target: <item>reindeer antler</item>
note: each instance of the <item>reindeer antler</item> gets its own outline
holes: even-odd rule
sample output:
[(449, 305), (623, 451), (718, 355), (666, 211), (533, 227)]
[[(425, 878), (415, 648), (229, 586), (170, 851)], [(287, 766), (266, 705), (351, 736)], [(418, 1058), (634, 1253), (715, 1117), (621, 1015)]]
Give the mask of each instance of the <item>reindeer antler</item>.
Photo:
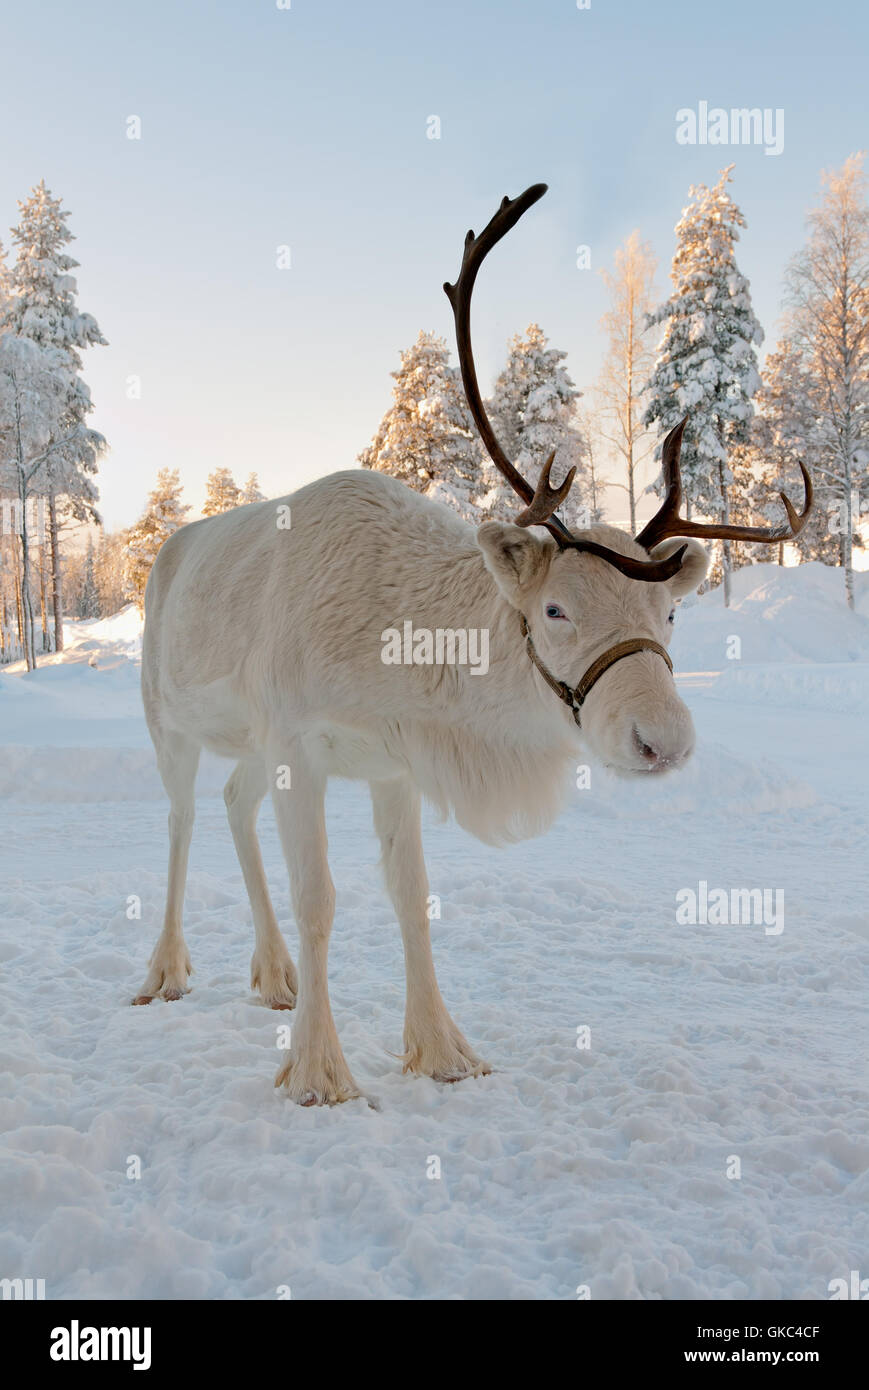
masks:
[(455, 284), (444, 282), (444, 289), (453, 307), (460, 367), (468, 405), (484, 444), (495, 466), (526, 506), (515, 519), (518, 526), (545, 525), (562, 549), (571, 548), (596, 555), (629, 577), (654, 582), (666, 581), (680, 570), (685, 547), (663, 561), (643, 561), (628, 557), (599, 544), (575, 538), (554, 511), (567, 497), (577, 471), (573, 467), (559, 487), (551, 487), (549, 480), (554, 454), (547, 461), (534, 489), (504, 453), (488, 418), (478, 385), (470, 336), (470, 304), (477, 273), (486, 255), (547, 190), (547, 184), (540, 183), (532, 186), (513, 200), (505, 196), (498, 210), (478, 237), (471, 231), (467, 232), (459, 276)]
[(680, 516), (679, 511), (683, 495), (679, 460), (684, 429), (687, 422), (687, 416), (666, 435), (662, 450), (662, 467), (666, 491), (663, 503), (637, 537), (638, 543), (648, 548), (671, 536), (758, 542), (769, 544), (791, 539), (799, 533), (806, 523), (812, 507), (814, 492), (811, 478), (803, 463), (799, 464), (804, 482), (804, 505), (802, 513), (797, 513), (791, 501), (784, 492), (779, 493), (788, 517), (787, 524), (778, 527), (744, 526), (696, 523)]
[(571, 467), (563, 482), (556, 489), (549, 486), (550, 473), (556, 455), (553, 449), (543, 467), (531, 503), (515, 519), (515, 524), (522, 526), (545, 524), (568, 495), (577, 471), (575, 466)]

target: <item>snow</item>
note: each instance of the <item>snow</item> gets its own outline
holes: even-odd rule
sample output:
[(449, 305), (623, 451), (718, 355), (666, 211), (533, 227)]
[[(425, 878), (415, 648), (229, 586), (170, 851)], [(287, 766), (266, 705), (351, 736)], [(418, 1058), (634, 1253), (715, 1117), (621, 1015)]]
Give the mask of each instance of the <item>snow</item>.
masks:
[[(333, 1009), (351, 1069), (382, 1108), (298, 1109), (273, 1088), (279, 1032), (293, 1017), (264, 1009), (248, 989), (251, 916), (218, 791), (231, 765), (204, 759), (184, 923), (195, 969), (192, 993), (181, 1002), (129, 1009), (157, 934), (165, 885), (166, 811), (138, 699), (139, 618), (131, 607), (107, 621), (67, 625), (68, 650), (29, 675), (17, 668), (0, 671), (0, 842), (3, 846), (0, 1069), (0, 1277), (45, 1277), (48, 1297), (273, 1298), (287, 1284), (294, 1298), (573, 1299), (584, 1284), (595, 1298), (828, 1298), (828, 1281), (865, 1268), (869, 1220), (869, 1081), (865, 1068), (867, 961), (866, 791), (869, 588), (858, 574), (858, 614), (844, 610), (841, 574), (813, 564), (784, 570), (768, 564), (734, 573), (734, 607), (725, 614), (717, 592), (679, 610), (674, 645), (680, 687), (696, 718), (699, 751), (682, 775), (639, 783), (618, 781), (592, 766), (590, 790), (572, 790), (564, 815), (545, 839), (497, 851), (427, 817), (426, 842), (431, 884), (443, 907), (432, 934), (442, 990), (455, 1018), (495, 1073), (450, 1087), (400, 1075), (403, 975), (400, 936), (379, 877), (366, 788), (336, 782), (329, 797), (330, 858), (338, 894), (330, 967)], [(675, 893), (700, 883), (785, 889), (785, 929), (778, 938), (753, 925), (677, 926)], [(278, 913), (295, 953), (286, 879), (270, 810), (263, 808), (260, 838)], [(724, 641), (742, 635), (742, 660), (727, 660)], [(142, 920), (126, 917), (131, 896), (141, 898)], [(741, 1179), (725, 1177), (731, 1155), (741, 1159)], [(580, 1027), (591, 1028), (591, 1048), (576, 1048)], [(142, 1177), (126, 1176), (137, 1154)]]
[[(682, 669), (755, 667), (758, 663), (826, 663), (869, 661), (869, 573), (855, 575), (855, 613), (850, 612), (844, 601), (844, 580), (842, 570), (813, 561), (791, 568), (768, 563), (745, 566), (733, 571), (731, 606), (725, 609), (717, 589), (689, 602), (702, 610), (701, 620), (688, 620), (689, 600), (682, 605), (672, 644), (675, 664)], [(732, 636), (740, 637), (741, 657), (733, 661), (727, 654), (727, 641)]]

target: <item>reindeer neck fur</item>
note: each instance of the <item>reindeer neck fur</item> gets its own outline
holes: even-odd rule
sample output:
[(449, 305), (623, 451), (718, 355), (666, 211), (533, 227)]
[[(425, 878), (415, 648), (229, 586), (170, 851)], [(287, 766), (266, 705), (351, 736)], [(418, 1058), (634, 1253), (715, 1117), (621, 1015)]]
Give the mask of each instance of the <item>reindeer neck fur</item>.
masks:
[[(392, 549), (391, 574), (373, 606), (378, 618), (368, 629), (369, 638), (380, 640), (383, 630), (409, 622), (414, 630), (484, 630), (488, 635), (489, 670), (475, 675), (469, 666), (447, 664), (383, 666), (365, 684), (368, 692), (377, 691), (370, 707), (386, 743), (410, 769), (414, 782), (443, 815), (453, 812), (459, 824), (484, 841), (495, 843), (520, 839), (545, 831), (559, 812), (568, 783), (567, 770), (578, 756), (577, 730), (569, 712), (545, 686), (526, 655), (518, 611), (504, 599), (486, 567), (472, 528), (451, 515), (442, 519), (440, 506), (413, 498), (412, 518), (424, 518), (429, 527), (428, 545), (424, 550), (412, 523), (406, 523)], [(343, 688), (344, 699), (356, 701), (355, 718), (359, 718), (359, 679)], [(431, 543), (432, 522), (444, 520), (437, 546)], [(400, 595), (391, 593), (394, 575), (400, 574)]]

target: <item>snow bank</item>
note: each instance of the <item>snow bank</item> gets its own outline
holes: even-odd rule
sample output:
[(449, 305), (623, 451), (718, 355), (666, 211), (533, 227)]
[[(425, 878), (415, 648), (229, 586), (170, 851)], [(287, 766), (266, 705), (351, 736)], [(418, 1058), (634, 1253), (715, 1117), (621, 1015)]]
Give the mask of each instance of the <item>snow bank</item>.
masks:
[(129, 604), (110, 617), (94, 620), (67, 621), (64, 625), (64, 635), (65, 651), (59, 659), (73, 659), (77, 656), (88, 657), (92, 654), (104, 657), (113, 654), (135, 657), (141, 653), (143, 620), (135, 604)]
[(593, 816), (603, 815), (632, 820), (656, 820), (691, 814), (705, 815), (712, 808), (719, 814), (739, 815), (783, 811), (810, 806), (818, 799), (814, 789), (802, 779), (792, 777), (783, 766), (763, 757), (743, 755), (716, 743), (700, 740), (693, 756), (683, 770), (663, 777), (623, 778), (591, 763), (589, 785), (573, 794), (580, 812)]
[[(43, 671), (59, 666), (87, 664), (105, 669), (119, 665), (125, 660), (137, 660), (141, 653), (143, 620), (134, 604), (129, 604), (108, 618), (85, 620), (69, 620), (64, 622), (64, 651), (38, 655), (38, 670)], [(0, 668), (0, 674), (15, 675), (26, 673), (26, 663), (22, 660)]]
[[(79, 747), (14, 745), (0, 746), (0, 799), (14, 799), (25, 803), (165, 801), (165, 792), (158, 771), (155, 757), (143, 720), (140, 727), (128, 721), (118, 721), (114, 730), (112, 720), (104, 720), (101, 727), (110, 745), (114, 733), (124, 743), (137, 739), (143, 746), (99, 746), (95, 741), (97, 731), (87, 730), (88, 743), (83, 738)], [(215, 796), (220, 794), (233, 766), (231, 762), (203, 753), (197, 780), (197, 796)]]
[[(731, 606), (725, 609), (720, 588), (679, 606), (671, 650), (678, 671), (724, 670), (737, 663), (869, 662), (869, 572), (854, 575), (856, 611), (852, 613), (845, 604), (843, 571), (814, 562), (792, 568), (760, 563), (734, 572)], [(735, 660), (729, 653), (734, 650), (733, 637), (739, 638), (741, 653)]]
[(865, 714), (869, 709), (869, 663), (789, 665), (785, 663), (752, 665), (734, 662), (721, 672), (709, 689), (710, 698), (722, 700), (740, 700), (756, 704), (768, 702), (782, 707), (830, 712)]

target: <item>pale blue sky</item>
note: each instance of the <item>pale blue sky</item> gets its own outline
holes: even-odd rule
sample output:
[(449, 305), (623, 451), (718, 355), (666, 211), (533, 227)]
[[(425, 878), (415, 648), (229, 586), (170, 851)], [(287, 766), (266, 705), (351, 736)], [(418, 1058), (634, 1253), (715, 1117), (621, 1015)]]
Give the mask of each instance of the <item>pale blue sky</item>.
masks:
[[(100, 474), (103, 513), (110, 527), (133, 520), (160, 466), (179, 467), (193, 506), (201, 503), (206, 473), (224, 463), (241, 479), (254, 469), (271, 495), (353, 462), (387, 407), (398, 353), (424, 326), (452, 338), (451, 314), (440, 284), (456, 274), (464, 232), (487, 221), (501, 197), (543, 179), (551, 190), (488, 262), (476, 295), (475, 336), (481, 379), (488, 388), (502, 362), (506, 338), (535, 318), (561, 348), (580, 389), (589, 386), (600, 365), (604, 290), (596, 273), (634, 226), (654, 244), (664, 293), (676, 222), (691, 182), (709, 182), (731, 160), (736, 164), (733, 191), (748, 219), (739, 256), (769, 341), (775, 335), (784, 265), (803, 240), (804, 213), (817, 192), (820, 172), (867, 143), (867, 10), (844, 0), (733, 0), (715, 6), (644, 0), (596, 0), (582, 12), (573, 0), (373, 0), (293, 0), (289, 11), (270, 0), (156, 0), (143, 3), (41, 1), (6, 12), (0, 107), (0, 239), (17, 217), (16, 203), (41, 177), (72, 212), (81, 306), (96, 315), (111, 346), (88, 351), (85, 371), (111, 451)], [(699, 103), (785, 109), (785, 151), (677, 145), (675, 112)], [(593, 272), (576, 270), (575, 247), (591, 245)], [(276, 247), (292, 247), (292, 269), (276, 269)], [(130, 115), (142, 118), (142, 141), (125, 138)], [(430, 114), (441, 117), (442, 139), (425, 137)], [(126, 380), (141, 377), (142, 399), (126, 399)]]

